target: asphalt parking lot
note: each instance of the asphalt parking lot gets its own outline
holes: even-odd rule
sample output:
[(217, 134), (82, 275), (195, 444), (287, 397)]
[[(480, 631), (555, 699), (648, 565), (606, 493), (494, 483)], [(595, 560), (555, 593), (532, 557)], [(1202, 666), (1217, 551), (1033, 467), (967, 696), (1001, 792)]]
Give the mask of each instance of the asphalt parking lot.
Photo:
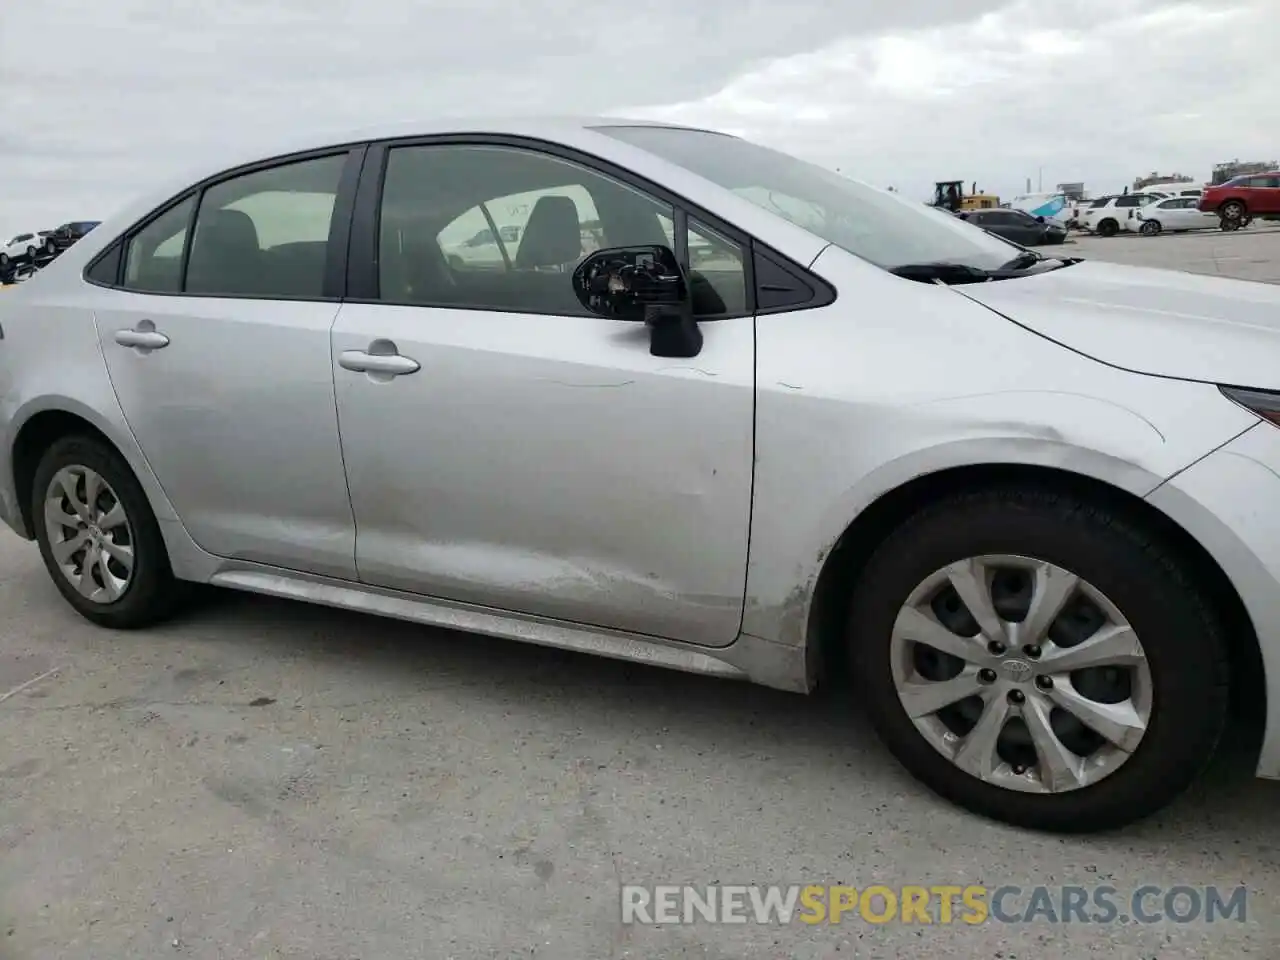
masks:
[(1204, 274), (1276, 283), (1280, 283), (1280, 224), (1258, 221), (1242, 231), (1227, 233), (1218, 230), (1162, 234), (1155, 237), (1145, 237), (1132, 233), (1123, 233), (1111, 238), (1102, 238), (1087, 234), (1074, 234), (1074, 241), (1064, 246), (1075, 255), (1133, 265), (1169, 268)]
[[(1007, 960), (1274, 958), (1280, 945), (1280, 784), (1254, 781), (1239, 733), (1201, 785), (1164, 815), (1119, 835), (1077, 840), (1035, 835), (975, 819), (924, 792), (879, 746), (854, 708), (832, 695), (810, 698), (250, 596), (215, 594), (172, 625), (144, 633), (116, 634), (88, 626), (59, 599), (34, 549), (5, 531), (0, 536), (0, 953), (3, 960), (193, 957), (205, 960), (363, 960), (507, 958), (772, 958), (999, 958)], [(1246, 922), (1131, 924), (836, 925), (624, 926), (618, 921), (620, 883), (924, 884), (1111, 885), (1124, 892), (1145, 884), (1250, 887)], [(1280, 282), (1280, 230), (1242, 233), (1082, 240), (1063, 249), (1079, 255)]]

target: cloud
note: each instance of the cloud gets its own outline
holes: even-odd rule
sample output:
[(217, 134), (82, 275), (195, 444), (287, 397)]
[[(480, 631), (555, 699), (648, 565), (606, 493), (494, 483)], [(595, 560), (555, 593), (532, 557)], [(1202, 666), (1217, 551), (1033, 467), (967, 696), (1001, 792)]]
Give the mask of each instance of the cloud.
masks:
[(1280, 35), (1280, 8), (1270, 0), (1246, 2), (1158, 3), (1153, 0), (1081, 0), (1057, 4), (1022, 0), (955, 25), (896, 30), (836, 40), (820, 49), (744, 73), (711, 96), (689, 101), (631, 107), (631, 114), (735, 132), (802, 155), (867, 180), (925, 196), (936, 179), (962, 179), (1007, 196), (1024, 190), (1027, 178), (1050, 189), (1058, 182), (1083, 181), (1096, 192), (1116, 190), (1152, 169), (1208, 179), (1213, 163), (1231, 158), (1276, 159), (1275, 129), (1280, 120), (1280, 61), (1269, 50), (1271, 40)]
[(702, 0), (591, 7), (576, 0), (379, 0), (111, 0), (41, 0), (37, 3), (6, 2), (0, 17), (0, 89), (7, 91), (0, 133), (0, 233), (106, 214), (152, 182), (210, 153), (272, 139), (293, 128), (356, 126), (441, 113), (610, 112), (681, 120), (748, 135), (866, 179), (924, 195), (935, 179), (965, 179), (1007, 194), (1043, 169), (1045, 184), (1075, 179), (1108, 190), (1156, 166), (1206, 176), (1214, 160), (1275, 153), (1270, 137), (1280, 119), (1280, 62), (1267, 48), (1280, 31), (1280, 8), (1271, 0), (1204, 0), (1200, 5), (1156, 0), (950, 0), (843, 0)]

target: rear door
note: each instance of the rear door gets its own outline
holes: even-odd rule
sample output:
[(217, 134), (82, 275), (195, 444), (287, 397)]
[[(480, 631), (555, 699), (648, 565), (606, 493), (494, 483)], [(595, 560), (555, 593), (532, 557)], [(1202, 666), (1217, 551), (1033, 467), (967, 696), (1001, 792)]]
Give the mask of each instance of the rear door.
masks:
[(268, 164), (202, 185), (126, 235), (122, 258), (99, 260), (89, 274), (109, 287), (94, 299), (100, 342), (120, 404), (142, 451), (197, 545), (215, 555), (354, 579), (354, 530), (339, 445), (328, 334), (339, 308), (351, 203), (363, 150), (340, 150)]
[(1280, 214), (1280, 175), (1267, 175), (1253, 178), (1248, 200), (1250, 212), (1257, 214)]

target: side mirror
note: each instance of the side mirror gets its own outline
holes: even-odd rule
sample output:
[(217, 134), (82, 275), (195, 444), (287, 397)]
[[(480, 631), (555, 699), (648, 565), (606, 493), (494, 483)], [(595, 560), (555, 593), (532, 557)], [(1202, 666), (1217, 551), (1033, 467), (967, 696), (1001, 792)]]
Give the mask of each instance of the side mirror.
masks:
[(656, 356), (689, 358), (700, 354), (703, 341), (701, 330), (694, 319), (688, 281), (674, 253), (668, 246), (654, 245), (600, 249), (587, 256), (575, 269), (571, 281), (578, 300), (590, 312), (606, 318), (644, 323), (651, 328), (650, 353)]

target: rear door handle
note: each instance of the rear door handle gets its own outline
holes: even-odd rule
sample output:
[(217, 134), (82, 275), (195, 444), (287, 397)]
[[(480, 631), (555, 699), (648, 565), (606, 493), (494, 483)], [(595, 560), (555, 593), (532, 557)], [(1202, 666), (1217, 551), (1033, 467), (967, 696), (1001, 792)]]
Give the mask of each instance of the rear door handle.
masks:
[(371, 354), (363, 351), (349, 350), (339, 354), (339, 365), (344, 369), (351, 371), (397, 376), (411, 374), (420, 370), (420, 364), (411, 358), (395, 354)]
[(168, 345), (170, 341), (167, 336), (154, 330), (136, 329), (122, 329), (115, 333), (115, 341), (122, 346), (138, 348), (149, 350), (159, 349)]

